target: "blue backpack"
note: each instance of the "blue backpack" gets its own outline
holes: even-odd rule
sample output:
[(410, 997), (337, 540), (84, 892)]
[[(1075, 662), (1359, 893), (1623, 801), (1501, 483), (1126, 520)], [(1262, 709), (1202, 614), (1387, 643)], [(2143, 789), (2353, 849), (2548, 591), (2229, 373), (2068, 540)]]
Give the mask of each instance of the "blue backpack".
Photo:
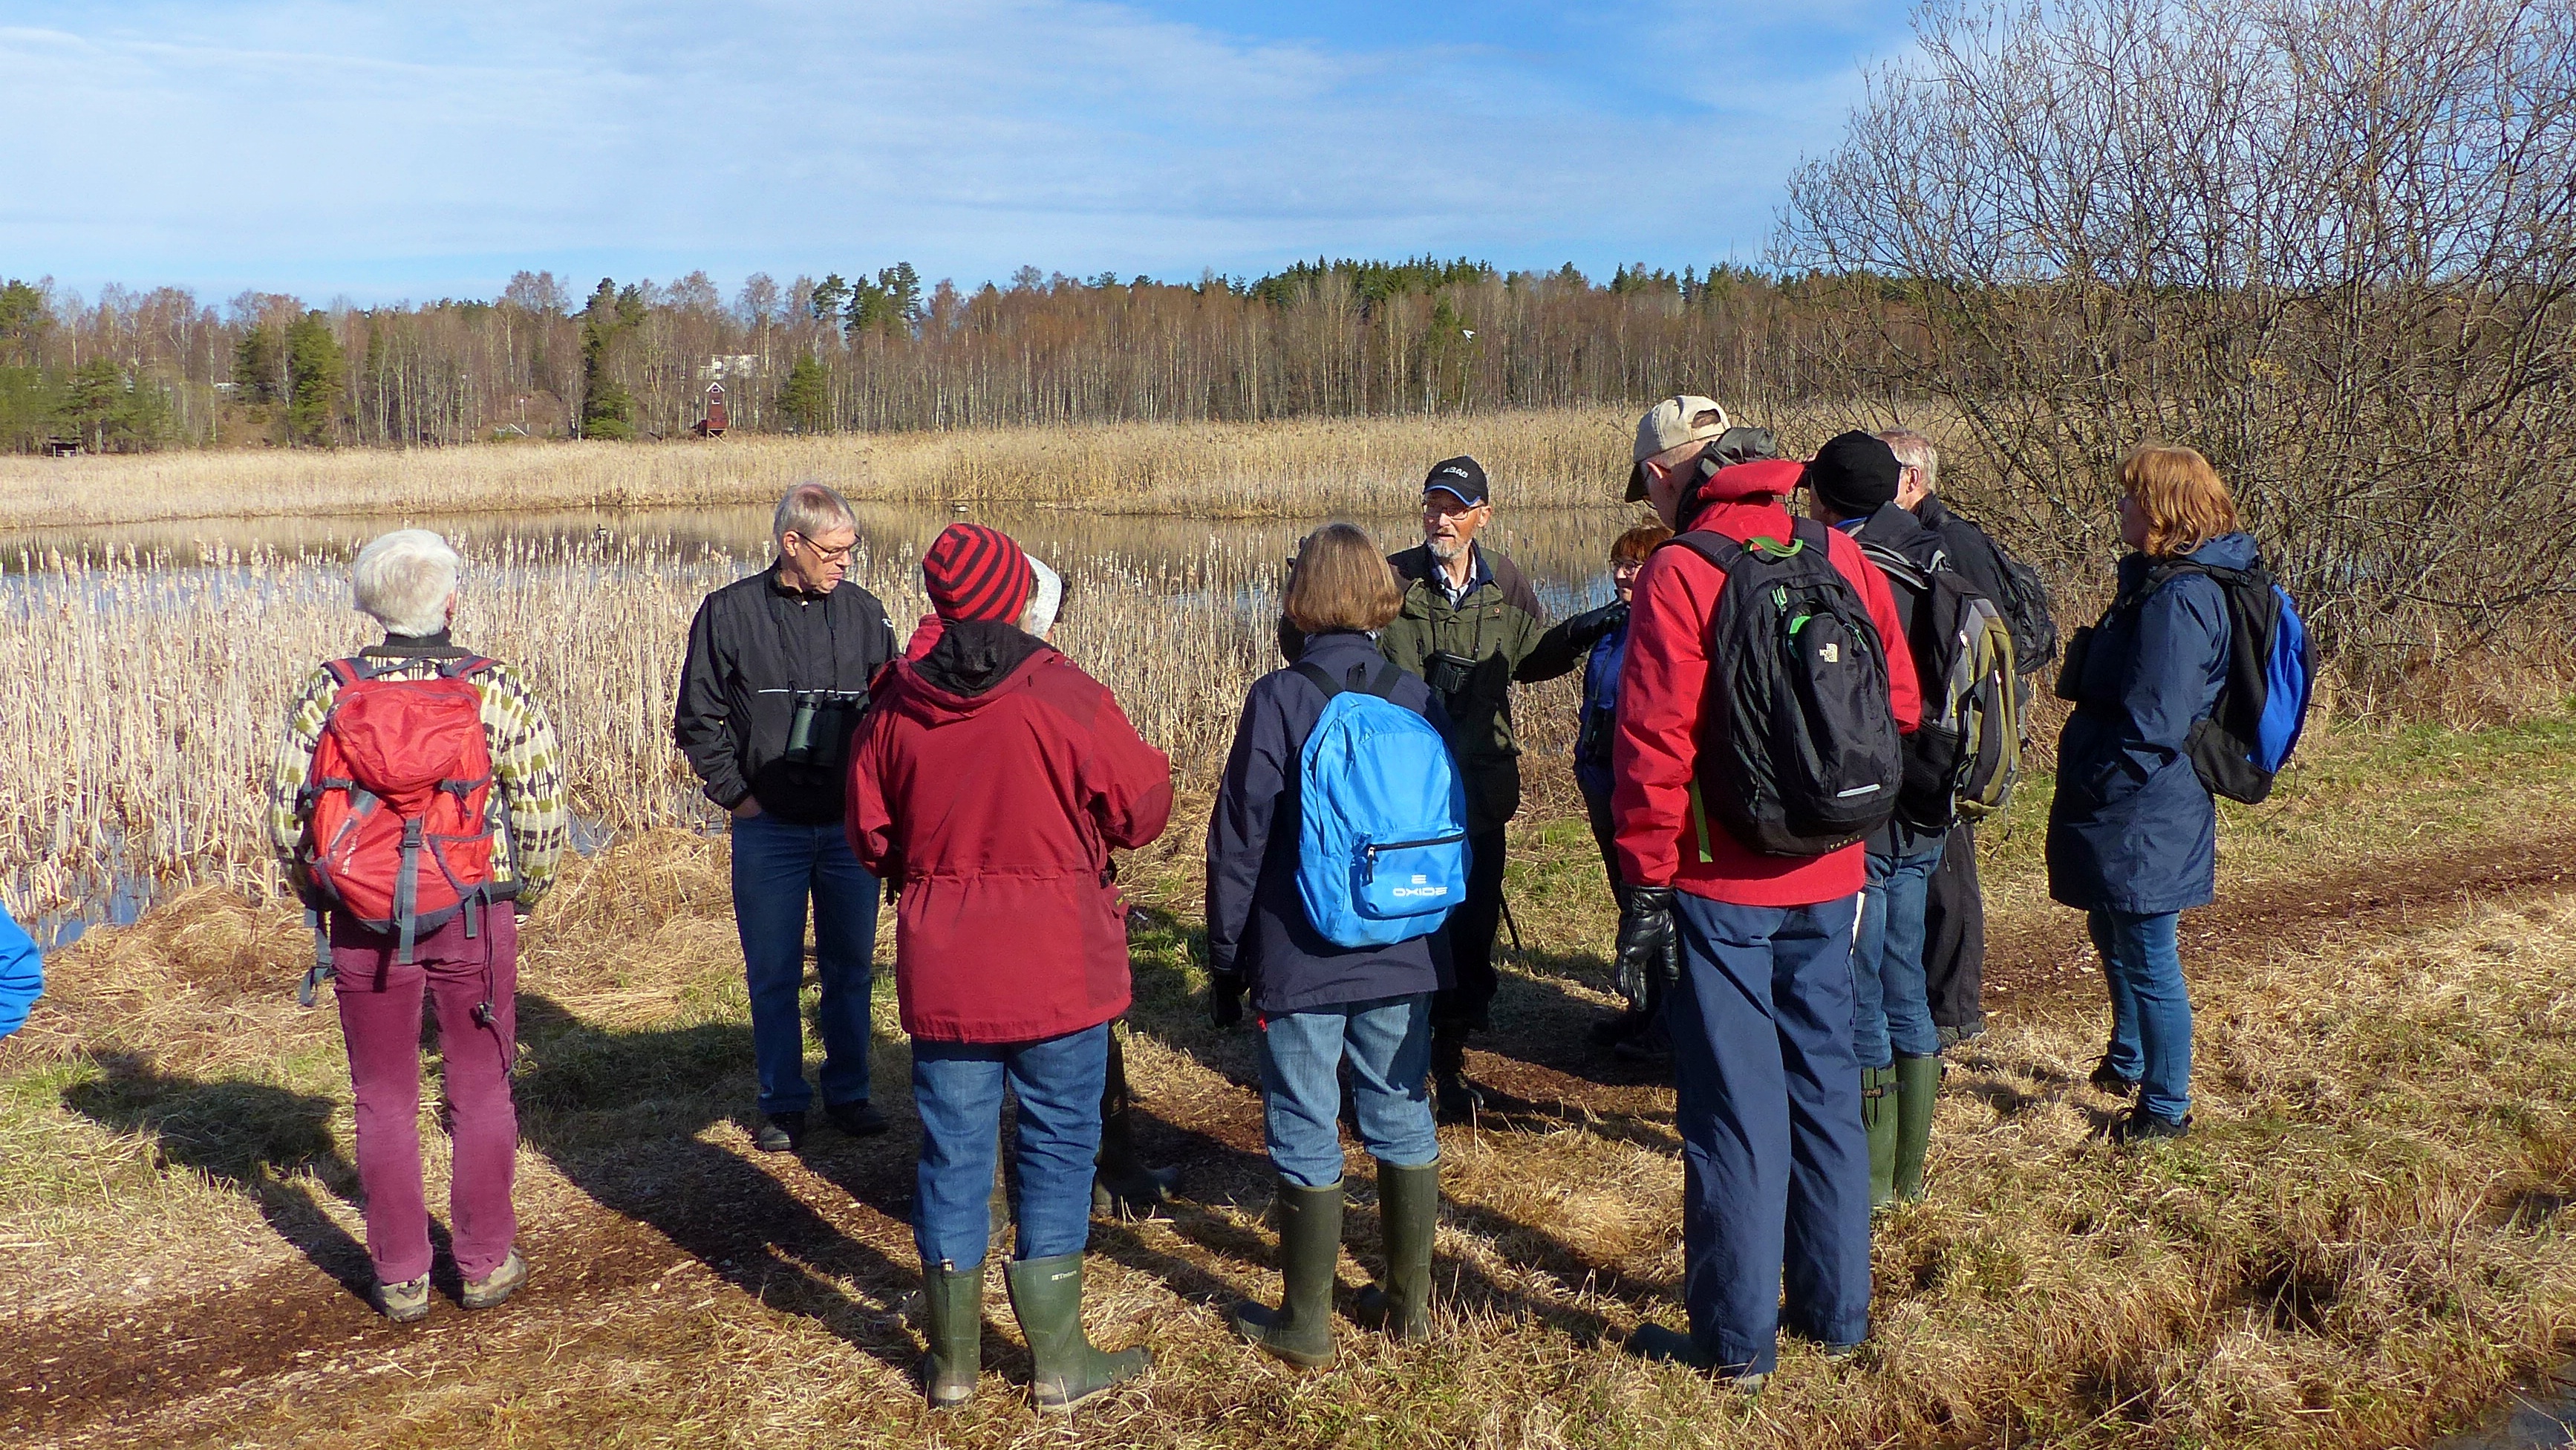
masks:
[(2311, 701), (2316, 670), (2313, 643), (2291, 599), (2260, 560), (2242, 572), (2177, 560), (2151, 575), (2141, 597), (2178, 573), (2197, 572), (2219, 583), (2227, 601), (2231, 638), (2226, 678), (2211, 716), (2195, 725), (2189, 748), (2197, 773), (2212, 792), (2249, 804), (2262, 802), (2299, 739)]
[(1304, 743), (1299, 766), (1299, 892), (1308, 917), (1320, 934), (1343, 948), (1384, 947), (1437, 931), (1464, 896), (1468, 868), (1464, 789), (1445, 740), (1426, 719), (1389, 698), (1402, 670), (1389, 661), (1363, 684), (1355, 667), (1349, 689), (1310, 663), (1292, 667), (1326, 694), (1327, 705)]

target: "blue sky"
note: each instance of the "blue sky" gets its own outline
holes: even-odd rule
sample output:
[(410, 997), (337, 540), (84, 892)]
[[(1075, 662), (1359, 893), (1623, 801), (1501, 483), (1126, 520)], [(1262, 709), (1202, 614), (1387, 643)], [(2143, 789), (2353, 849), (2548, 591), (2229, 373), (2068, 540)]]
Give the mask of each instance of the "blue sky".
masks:
[(706, 270), (729, 292), (744, 275), (871, 271), (899, 259), (970, 286), (1018, 268), (1193, 279), (1202, 267), (1253, 275), (1302, 256), (1471, 255), (1511, 268), (1759, 260), (1784, 178), (1800, 156), (1832, 146), (1866, 67), (1908, 47), (1904, 5), (1872, 0), (1790, 6), (1747, 0), (1618, 4), (1068, 3), (1064, 0), (888, 0), (884, 3), (573, 4), (47, 3), (0, 0), (0, 111), (10, 123), (0, 182), (0, 276), (54, 276), (66, 288), (180, 283), (217, 299), (247, 286), (365, 302), (493, 295), (516, 269), (551, 269), (578, 282)]

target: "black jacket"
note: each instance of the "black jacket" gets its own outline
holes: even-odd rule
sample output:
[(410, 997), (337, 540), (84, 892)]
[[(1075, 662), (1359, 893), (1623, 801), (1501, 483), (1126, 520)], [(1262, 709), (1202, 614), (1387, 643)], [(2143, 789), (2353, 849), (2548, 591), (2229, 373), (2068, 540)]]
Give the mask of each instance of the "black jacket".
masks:
[[(747, 797), (757, 798), (763, 812), (793, 824), (824, 825), (843, 819), (847, 741), (862, 712), (870, 680), (897, 654), (897, 643), (882, 604), (864, 588), (845, 581), (825, 596), (804, 595), (784, 588), (775, 566), (708, 594), (692, 623), (673, 724), (675, 741), (704, 781), (705, 795), (729, 811)], [(827, 692), (844, 698), (819, 705), (807, 762), (784, 759), (799, 692)]]
[[(1848, 532), (1867, 549), (1883, 550), (1898, 557), (1923, 574), (1951, 567), (1941, 537), (1911, 512), (1890, 501)], [(1927, 832), (1909, 825), (1900, 815), (1869, 838), (1868, 847), (1874, 853), (1904, 857), (1920, 854), (1939, 845), (1948, 831)], [(1910, 646), (1921, 645), (1915, 618), (1926, 597), (1892, 575), (1888, 581), (1893, 604)], [(1903, 747), (1910, 752), (1916, 747), (1916, 737), (1907, 736)], [(1928, 689), (1925, 708), (1928, 717), (1932, 704)]]
[(2012, 596), (1992, 539), (1978, 524), (1952, 513), (1937, 496), (1926, 495), (1914, 513), (1921, 526), (1936, 535), (1951, 567), (1960, 573), (1970, 585), (2003, 610)]
[[(1448, 984), (1446, 931), (1384, 947), (1345, 948), (1320, 935), (1308, 919), (1297, 886), (1300, 823), (1296, 779), (1303, 747), (1327, 705), (1323, 691), (1292, 669), (1280, 669), (1255, 682), (1246, 700), (1207, 832), (1207, 937), (1213, 971), (1241, 973), (1256, 1011), (1272, 1015), (1435, 990)], [(1384, 663), (1376, 644), (1360, 633), (1332, 632), (1304, 639), (1301, 658), (1340, 680), (1357, 667), (1373, 675)], [(1391, 700), (1446, 728), (1426, 684), (1408, 673), (1396, 682)]]

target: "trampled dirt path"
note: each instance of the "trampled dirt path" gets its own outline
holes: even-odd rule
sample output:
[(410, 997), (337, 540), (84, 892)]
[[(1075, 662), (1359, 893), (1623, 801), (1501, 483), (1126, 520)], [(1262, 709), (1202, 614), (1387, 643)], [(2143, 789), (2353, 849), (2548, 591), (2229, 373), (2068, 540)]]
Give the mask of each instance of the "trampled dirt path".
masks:
[[(901, 1220), (911, 1156), (901, 1137), (838, 1146), (827, 1160), (760, 1162), (703, 1145), (674, 1144), (667, 1164), (641, 1144), (633, 1172), (656, 1186), (628, 1193), (615, 1180), (529, 1220), (522, 1237), (540, 1272), (511, 1306), (486, 1316), (460, 1314), (447, 1284), (431, 1321), (410, 1330), (385, 1325), (335, 1273), (301, 1257), (223, 1291), (0, 1321), (0, 1443), (26, 1446), (200, 1442), (310, 1396), (328, 1396), (349, 1417), (408, 1378), (496, 1363), (568, 1341), (601, 1347), (671, 1320), (657, 1317), (682, 1301), (780, 1304), (834, 1274), (898, 1296), (909, 1285), (910, 1237)], [(2377, 935), (2425, 926), (2478, 904), (2576, 890), (2576, 834), (2457, 850), (2230, 894), (2219, 907), (2185, 917), (2187, 959), (2198, 971), (2316, 946), (2335, 936)], [(1493, 1091), (1495, 1128), (1585, 1122), (1595, 1130), (1670, 1142), (1670, 1095), (1656, 1066), (1607, 1064), (1584, 1039), (1598, 1006), (1566, 995), (1531, 1003), (1522, 982), (1506, 990), (1523, 998), (1470, 1068)], [(1258, 1097), (1240, 1085), (1186, 1105), (1165, 1105), (1147, 1140), (1151, 1155), (1187, 1167), (1195, 1196), (1232, 1194), (1258, 1178)], [(2075, 914), (2055, 912), (1997, 931), (1988, 951), (1989, 1013), (2099, 986), (2080, 971), (2087, 955)], [(843, 1309), (835, 1302), (807, 1310), (888, 1366), (908, 1361), (911, 1340), (887, 1316)], [(332, 1265), (353, 1280), (363, 1265)]]

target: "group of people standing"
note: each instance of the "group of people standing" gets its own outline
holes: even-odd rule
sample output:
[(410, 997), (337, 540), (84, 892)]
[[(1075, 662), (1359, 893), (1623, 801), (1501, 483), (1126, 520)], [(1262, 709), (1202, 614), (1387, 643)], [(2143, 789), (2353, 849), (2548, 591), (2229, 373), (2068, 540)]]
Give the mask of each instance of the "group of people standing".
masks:
[[(1612, 601), (1554, 624), (1512, 561), (1478, 542), (1494, 513), (1490, 479), (1471, 457), (1435, 464), (1422, 487), (1422, 545), (1384, 557), (1358, 527), (1331, 523), (1305, 536), (1282, 591), (1281, 667), (1249, 689), (1206, 831), (1208, 1012), (1220, 1028), (1255, 1023), (1285, 1295), (1232, 1311), (1242, 1336), (1295, 1365), (1328, 1364), (1344, 1202), (1344, 1118), (1372, 1160), (1385, 1269), (1360, 1314), (1398, 1342), (1429, 1337), (1442, 1120), (1478, 1111), (1465, 1044), (1490, 1025), (1508, 824), (1521, 800), (1511, 686), (1583, 671), (1575, 770), (1621, 913), (1615, 964), (1629, 1008), (1600, 1035), (1623, 1050), (1670, 1054), (1683, 1147), (1686, 1335), (1647, 1325), (1631, 1346), (1758, 1386), (1785, 1327), (1840, 1354), (1867, 1337), (1872, 1206), (1920, 1192), (1942, 1047), (1975, 1032), (1980, 913), (1966, 821), (1882, 812), (1865, 830), (1795, 851), (1738, 824), (1745, 720), (1726, 717), (1728, 574), (1805, 558), (1805, 588), (1837, 590), (1878, 716), (1915, 735), (1926, 695), (1912, 656), (1919, 577), (1952, 569), (1993, 598), (2009, 595), (2008, 556), (1934, 495), (1937, 454), (1919, 433), (1845, 434), (1799, 461), (1704, 397), (1681, 395), (1640, 420), (1627, 496), (1654, 512), (1612, 545)], [(997, 529), (952, 523), (921, 558), (931, 612), (901, 642), (880, 601), (846, 578), (858, 526), (832, 489), (800, 484), (777, 507), (773, 564), (708, 596), (691, 627), (673, 734), (731, 824), (733, 893), (751, 1007), (761, 1150), (794, 1151), (813, 1126), (800, 1003), (811, 923), (824, 1120), (857, 1138), (888, 1130), (870, 1096), (872, 964), (880, 899), (894, 904), (897, 993), (921, 1134), (914, 1205), (930, 1402), (953, 1407), (975, 1394), (1002, 1100), (1017, 1101), (1007, 1296), (1033, 1351), (1037, 1403), (1068, 1408), (1146, 1370), (1145, 1349), (1097, 1349), (1081, 1325), (1083, 1258), (1096, 1191), (1150, 1199), (1170, 1180), (1134, 1158), (1116, 1030), (1132, 994), (1115, 854), (1157, 839), (1175, 803), (1168, 758), (1137, 735), (1110, 692), (1050, 642), (1064, 581)], [(454, 1155), (453, 1242), (468, 1309), (500, 1303), (526, 1278), (510, 1208), (516, 921), (549, 887), (568, 832), (562, 762), (550, 724), (517, 674), (449, 640), (461, 561), (436, 534), (403, 529), (370, 543), (352, 569), (356, 606), (385, 625), (384, 643), (315, 671), (294, 709), (273, 786), (271, 835), (311, 907), (348, 1041), (378, 1305), (398, 1322), (428, 1313), (429, 1242), (417, 1143), (418, 1033), (425, 997), (439, 1012)], [(2229, 620), (2205, 578), (2150, 568), (2154, 560), (2250, 556), (2222, 484), (2189, 450), (2145, 449), (2122, 472), (2123, 592), (2060, 685), (2077, 706), (2062, 743), (2048, 859), (2056, 898), (2090, 912), (2115, 1011), (2096, 1085), (2138, 1089), (2117, 1138), (2177, 1135), (2188, 1123), (2189, 1006), (2175, 952), (2174, 913), (2211, 897), (2213, 809), (2187, 754), (2224, 681)], [(1359, 876), (1401, 857), (1422, 896), (1461, 886), (1438, 910), (1354, 939), (1317, 907), (1313, 826), (1348, 803), (1316, 799), (1318, 732), (1367, 706), (1435, 735), (1432, 836), (1365, 843)]]

